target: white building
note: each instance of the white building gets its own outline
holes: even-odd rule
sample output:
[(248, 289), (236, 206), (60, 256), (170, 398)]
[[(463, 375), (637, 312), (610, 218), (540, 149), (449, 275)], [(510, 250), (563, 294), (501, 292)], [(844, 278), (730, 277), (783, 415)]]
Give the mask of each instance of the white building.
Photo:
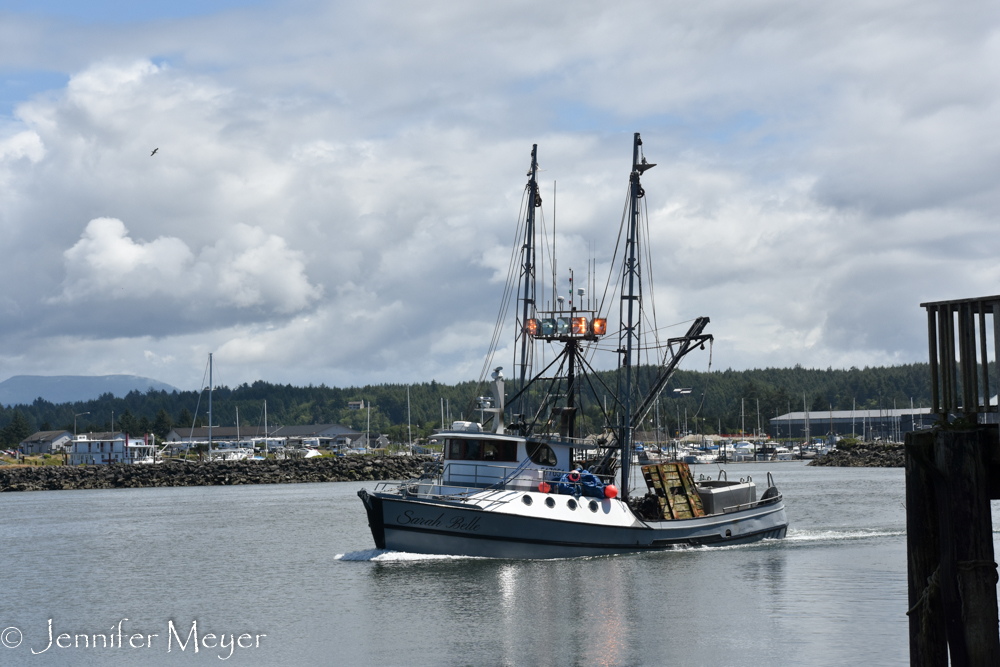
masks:
[(134, 463), (153, 463), (153, 445), (144, 439), (129, 438), (123, 433), (96, 433), (76, 436), (72, 442), (70, 453), (70, 464), (75, 465), (83, 464)]

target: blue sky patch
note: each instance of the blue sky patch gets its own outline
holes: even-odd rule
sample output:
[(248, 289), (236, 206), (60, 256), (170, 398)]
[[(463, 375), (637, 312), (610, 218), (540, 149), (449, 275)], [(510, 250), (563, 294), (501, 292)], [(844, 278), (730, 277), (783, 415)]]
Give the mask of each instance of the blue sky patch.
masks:
[(11, 116), (16, 105), (28, 99), (34, 95), (49, 90), (64, 88), (68, 84), (69, 77), (66, 73), (41, 70), (28, 70), (7, 72), (0, 71), (0, 116)]
[(144, 0), (140, 2), (133, 0), (92, 0), (84, 2), (71, 0), (0, 0), (0, 12), (32, 16), (58, 18), (78, 23), (89, 24), (109, 23), (113, 24), (132, 23), (208, 15), (227, 10), (260, 6), (267, 0)]

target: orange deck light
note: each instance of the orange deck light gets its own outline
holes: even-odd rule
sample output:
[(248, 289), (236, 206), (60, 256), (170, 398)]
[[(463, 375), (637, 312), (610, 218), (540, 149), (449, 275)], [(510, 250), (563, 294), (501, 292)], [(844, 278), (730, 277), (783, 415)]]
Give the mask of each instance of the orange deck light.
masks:
[(607, 322), (606, 318), (595, 318), (592, 323), (593, 334), (598, 336), (605, 335), (607, 330)]
[(537, 336), (539, 328), (539, 323), (537, 319), (527, 319), (525, 326), (525, 330), (527, 334), (533, 336)]
[(585, 335), (587, 332), (587, 321), (585, 317), (573, 317), (572, 320), (572, 334), (577, 335)]

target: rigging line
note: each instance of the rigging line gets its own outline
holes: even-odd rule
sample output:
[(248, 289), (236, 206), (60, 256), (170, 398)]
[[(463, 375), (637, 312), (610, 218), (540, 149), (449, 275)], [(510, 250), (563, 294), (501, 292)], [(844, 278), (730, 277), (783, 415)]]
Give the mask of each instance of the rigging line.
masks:
[(528, 185), (522, 195), (521, 205), (519, 209), (518, 220), (515, 231), (515, 239), (512, 245), (510, 261), (502, 298), (489, 348), (469, 406), (470, 411), (475, 397), (479, 395), (487, 373), (495, 356), (503, 328), (503, 324), (509, 311), (510, 294), (516, 288), (512, 288), (513, 268), (519, 245), (517, 241), (524, 223), (521, 218), (521, 211), (527, 211), (524, 207)]
[(609, 271), (608, 278), (602, 297), (598, 313), (604, 313), (604, 304), (606, 299), (612, 273), (616, 263), (617, 255), (620, 245), (627, 215), (630, 187), (626, 194), (626, 200), (621, 219), (620, 226), (615, 248), (611, 262), (612, 271)]
[[(601, 378), (599, 374), (585, 359), (584, 362), (591, 373), (584, 373), (588, 379), (588, 383), (590, 383), (589, 375), (593, 374), (598, 380), (607, 392), (610, 393), (615, 403), (617, 403), (620, 407), (624, 407), (611, 390), (607, 386)], [(595, 400), (598, 397), (591, 382), (591, 387), (594, 392)], [(606, 417), (608, 416), (606, 412), (604, 412), (603, 407), (598, 400), (598, 402), (601, 408)]]
[(553, 396), (551, 392), (552, 386), (556, 381), (561, 379), (561, 373), (565, 365), (565, 357), (555, 375), (551, 378), (549, 387), (543, 395), (540, 401), (538, 409), (533, 417), (531, 425), (528, 430), (529, 434), (531, 429), (537, 423), (540, 416), (545, 407), (556, 402), (554, 399), (559, 395)]
[(209, 362), (207, 360), (206, 365), (201, 385), (195, 412), (192, 420), (191, 429), (189, 433), (189, 440), (193, 439), (193, 431), (197, 419), (197, 415), (200, 407), (200, 401), (204, 391), (205, 381), (208, 375), (208, 370)]
[[(612, 276), (615, 276), (615, 267), (617, 263), (617, 256), (620, 246), (625, 225), (629, 205), (631, 185), (626, 190), (626, 195), (614, 252), (609, 267), (608, 275), (599, 306), (597, 303), (596, 294), (594, 294), (594, 300), (598, 317), (602, 316), (607, 317), (604, 313), (604, 305), (607, 298)], [(624, 270), (623, 264), (619, 269), (620, 276)], [(615, 280), (616, 285), (619, 283), (617, 276)], [(595, 268), (596, 266), (596, 257), (595, 259)], [(593, 356), (592, 350), (590, 355)]]
[[(605, 293), (602, 297), (602, 300), (600, 308), (602, 310), (608, 287), (612, 276), (615, 275), (616, 291), (619, 284), (623, 284), (624, 278), (624, 260), (618, 267), (618, 272), (616, 276), (614, 272), (615, 263), (612, 263), (608, 276), (608, 281), (605, 288)], [(621, 331), (621, 308), (619, 314), (619, 329), (618, 334), (620, 339)], [(615, 259), (617, 256), (618, 248), (616, 244)], [(609, 308), (609, 313), (604, 316), (609, 318), (610, 314), (610, 306)], [(620, 229), (619, 240), (620, 242), (620, 235), (622, 230)], [(597, 314), (601, 314), (600, 309)]]
[[(263, 421), (264, 408), (262, 403), (257, 424), (254, 437), (259, 436), (260, 432), (260, 428)], [(443, 423), (442, 426), (443, 428)]]
[(536, 376), (511, 398), (504, 403), (510, 405), (526, 391), (531, 387), (536, 380), (541, 378), (541, 376), (555, 364), (563, 353), (560, 353), (560, 356), (556, 356), (553, 361)]
[(500, 306), (487, 358), (479, 379), (481, 384), (491, 364), (503, 327), (503, 322), (507, 313), (507, 306), (509, 302), (514, 261), (517, 254), (518, 245), (517, 241), (523, 224), (521, 217), (526, 195), (522, 193), (522, 200), (515, 232), (515, 240), (511, 250), (511, 257)]
[(655, 289), (652, 269), (653, 265), (651, 253), (651, 237), (649, 225), (648, 206), (645, 196), (643, 199), (643, 207), (645, 226), (645, 234), (646, 244), (645, 248), (647, 257), (647, 268), (649, 287), (649, 297), (653, 318), (653, 333), (657, 343), (659, 343), (658, 330), (656, 327), (657, 323), (656, 310)]
[(567, 351), (564, 349), (563, 353), (559, 356), (562, 360), (556, 375), (552, 377), (548, 388), (543, 396), (543, 400), (533, 420), (526, 430), (526, 435), (530, 433), (538, 423), (538, 419), (541, 413), (542, 407), (547, 401), (548, 397), (551, 393), (552, 388), (554, 384), (559, 378), (567, 360)]
[(712, 356), (714, 348), (714, 339), (709, 341), (710, 347), (710, 352), (707, 371), (708, 375), (702, 397), (701, 403), (694, 415), (696, 419), (703, 408), (708, 391), (708, 387), (710, 382), (710, 376), (712, 360)]

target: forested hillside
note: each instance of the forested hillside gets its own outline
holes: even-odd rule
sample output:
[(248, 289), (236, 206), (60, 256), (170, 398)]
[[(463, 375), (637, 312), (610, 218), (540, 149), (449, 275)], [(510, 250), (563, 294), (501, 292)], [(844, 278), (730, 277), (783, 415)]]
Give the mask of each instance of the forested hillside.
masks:
[[(745, 405), (747, 430), (755, 429), (759, 404), (761, 424), (766, 429), (769, 417), (803, 409), (803, 396), (810, 410), (849, 409), (856, 400), (857, 409), (903, 407), (929, 405), (929, 373), (927, 364), (842, 370), (793, 368), (703, 372), (681, 370), (676, 373), (660, 399), (661, 426), (676, 433), (678, 420), (692, 431), (733, 433), (739, 430), (741, 398)], [(263, 433), (263, 406), (266, 399), (269, 425), (340, 423), (362, 431), (367, 429), (368, 410), (348, 410), (348, 401), (363, 400), (371, 405), (371, 430), (386, 433), (399, 440), (406, 439), (407, 385), (380, 385), (344, 388), (280, 385), (259, 381), (234, 388), (217, 387), (213, 395), (214, 425), (235, 425), (238, 407), (241, 427)], [(107, 394), (96, 400), (56, 405), (40, 399), (29, 405), (0, 407), (0, 436), (7, 446), (38, 430), (71, 429), (76, 414), (78, 432), (109, 430), (113, 425), (136, 435), (152, 431), (162, 436), (175, 425), (206, 424), (207, 395), (194, 392), (134, 391), (122, 399)], [(410, 385), (413, 437), (425, 436), (441, 424), (441, 399), (449, 403), (452, 419), (471, 418), (476, 392), (475, 382), (447, 385), (433, 382)], [(599, 429), (604, 421), (600, 405), (605, 401), (603, 385), (615, 387), (615, 373), (608, 371), (590, 383), (582, 382), (580, 428), (583, 433)], [(641, 368), (642, 382), (649, 383), (655, 369)], [(512, 383), (507, 383), (508, 397), (516, 391)], [(672, 390), (682, 388), (692, 391), (682, 395)], [(488, 393), (485, 385), (478, 393)]]

